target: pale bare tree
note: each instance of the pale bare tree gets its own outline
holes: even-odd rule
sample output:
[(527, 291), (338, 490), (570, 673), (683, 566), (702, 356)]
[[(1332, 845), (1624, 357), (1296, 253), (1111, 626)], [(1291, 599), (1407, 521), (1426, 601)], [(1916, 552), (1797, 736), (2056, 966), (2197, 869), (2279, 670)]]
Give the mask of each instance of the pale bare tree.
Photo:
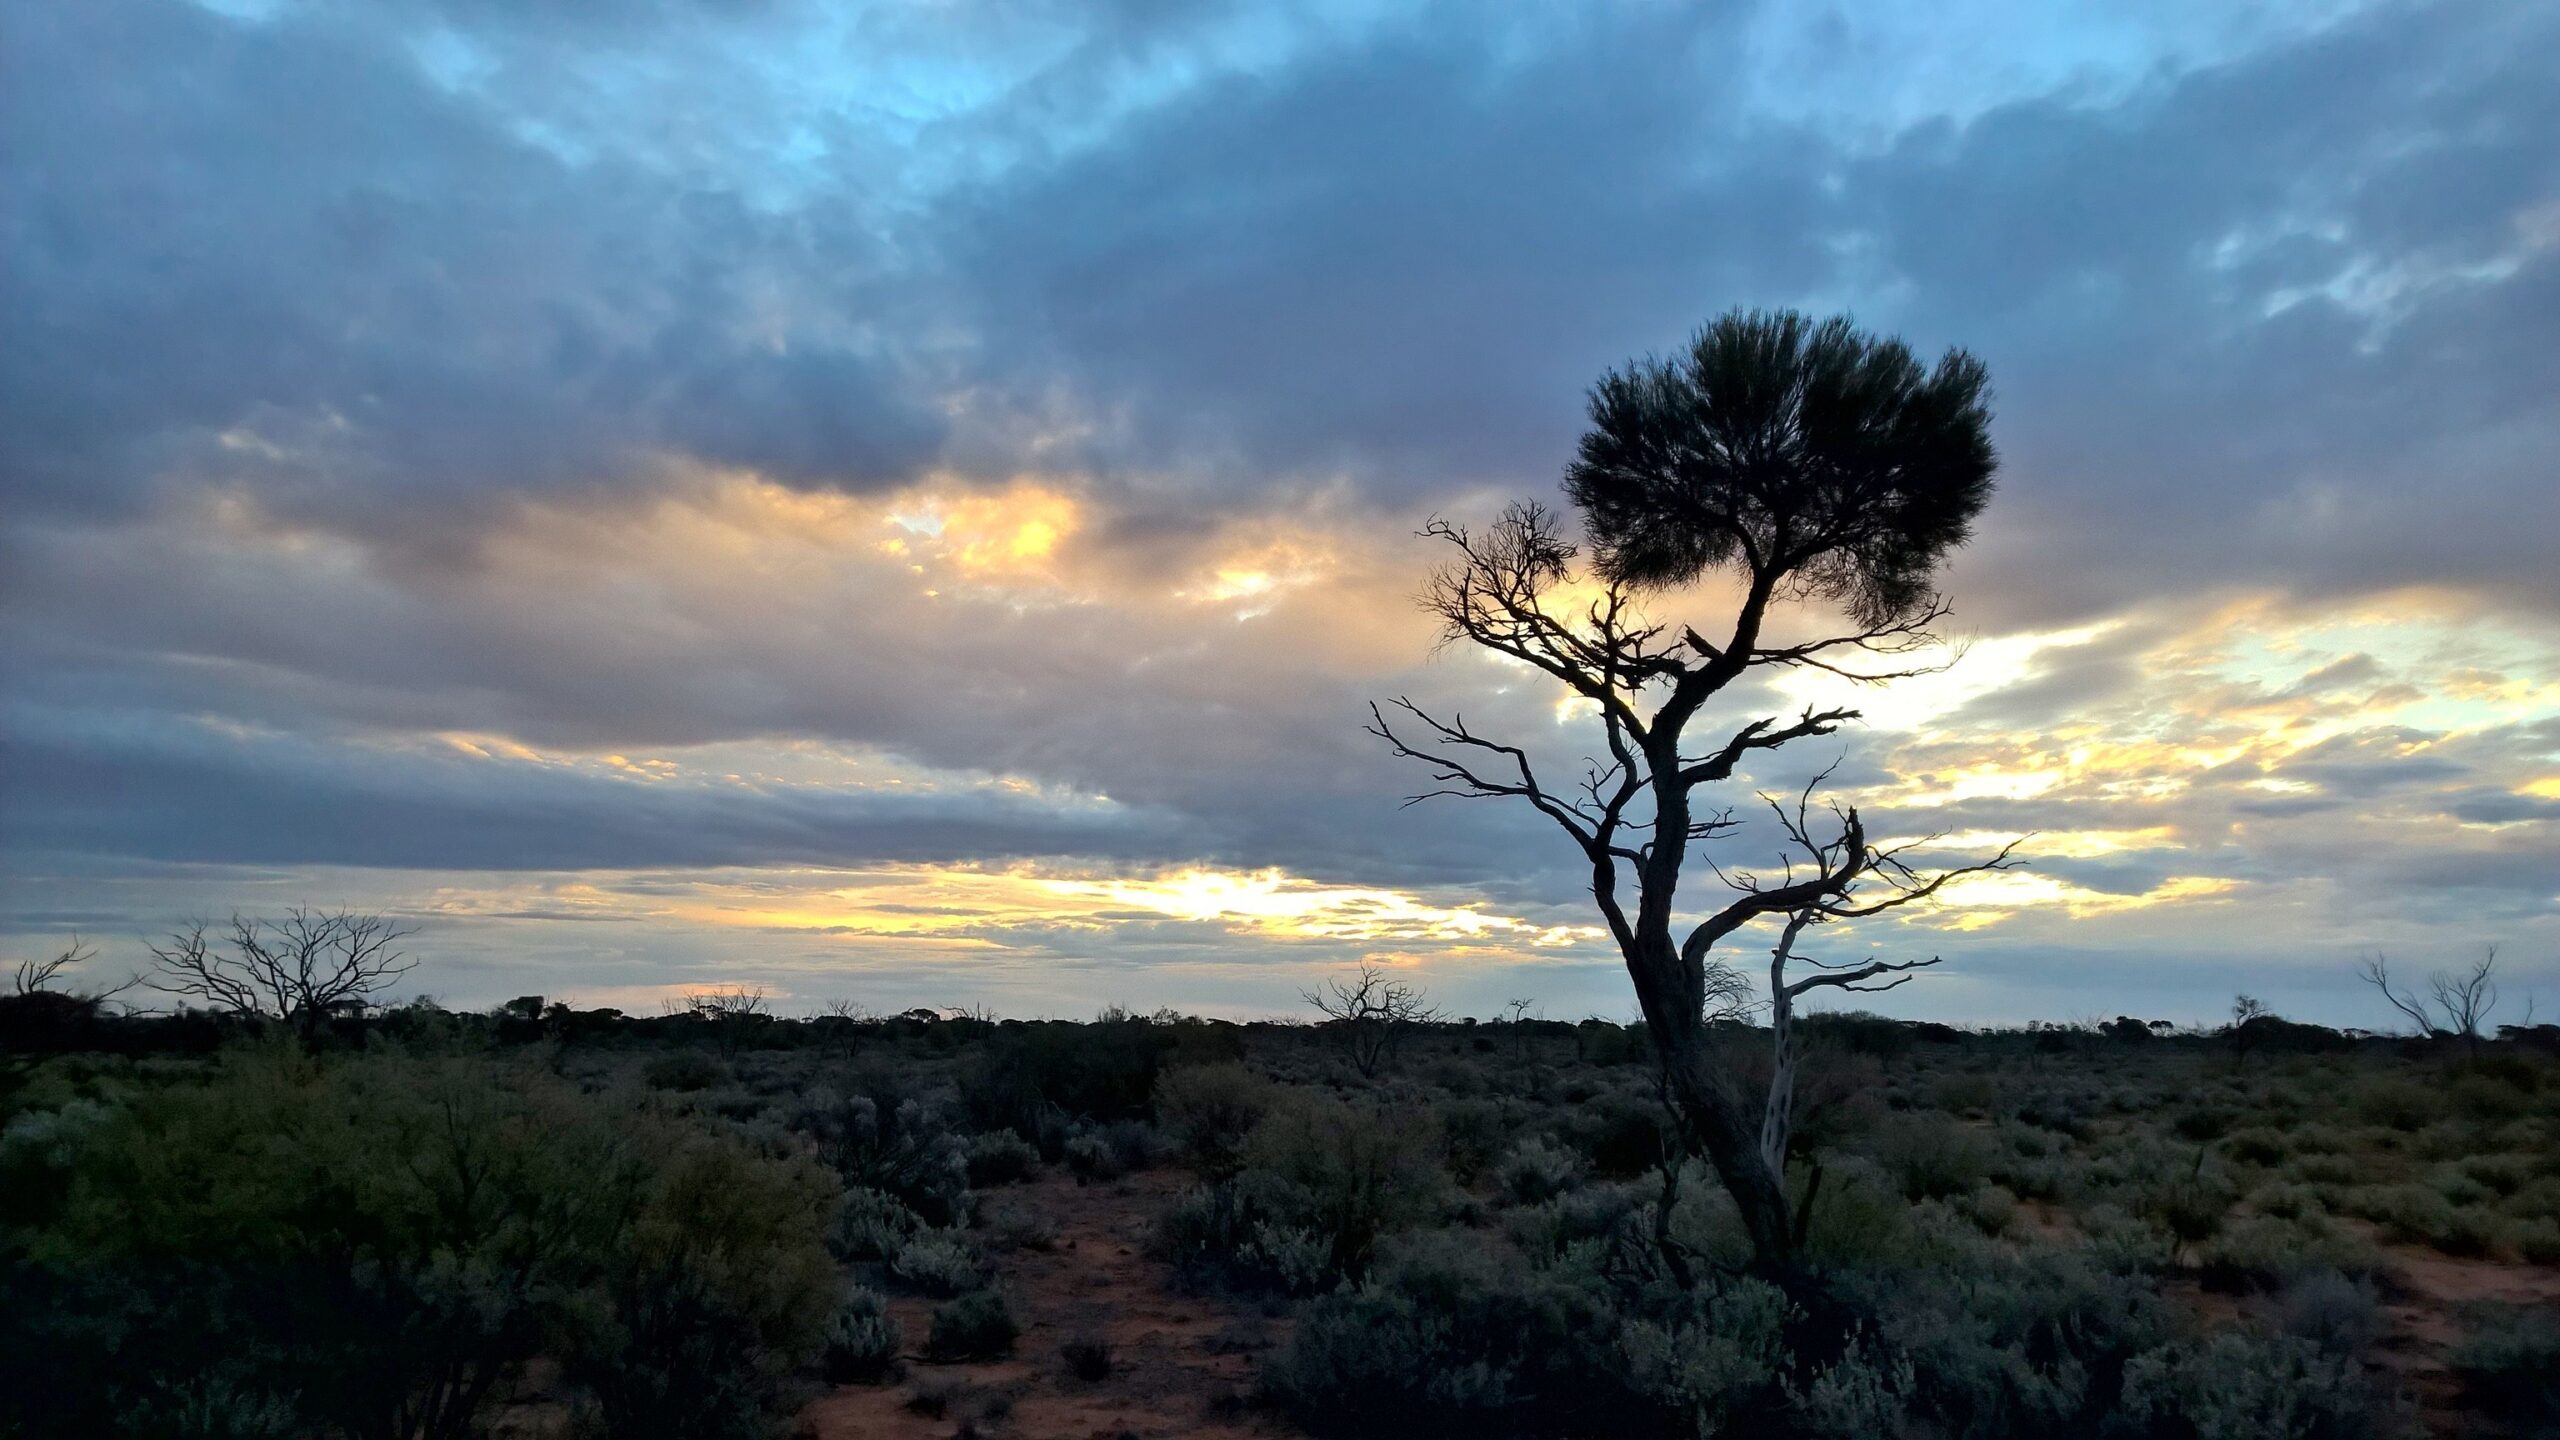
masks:
[(278, 920), (233, 915), (228, 925), (227, 952), (207, 936), (208, 922), (198, 921), (171, 936), (169, 945), (152, 947), (159, 975), (144, 981), (151, 989), (205, 1003), (216, 1010), (279, 1020), (307, 1045), (315, 1042), (331, 1017), (363, 1009), (418, 963), (394, 947), (416, 932), (381, 915), (295, 908)]
[[(2015, 844), (1984, 862), (1923, 875), (1904, 860), (1905, 852), (1936, 842), (1935, 836), (1888, 847), (1868, 846), (1854, 811), (1830, 810), (1833, 827), (1818, 835), (1809, 815), (1812, 795), (1833, 773), (1827, 768), (1806, 785), (1791, 806), (1765, 796), (1790, 846), (1784, 873), (1773, 879), (1750, 875), (1728, 876), (1727, 885), (1750, 897), (1805, 885), (1804, 896), (1788, 909), (1771, 952), (1766, 1001), (1772, 1038), (1772, 1065), (1762, 1109), (1758, 1148), (1760, 1161), (1771, 1173), (1783, 1176), (1793, 1124), (1800, 1050), (1794, 1031), (1796, 1001), (1819, 989), (1875, 994), (1908, 983), (1914, 971), (1941, 964), (1941, 957), (1900, 961), (1824, 961), (1802, 949), (1807, 931), (1825, 923), (1871, 917), (1931, 897), (1956, 877), (2005, 867)], [(1790, 978), (1791, 963), (1808, 965), (1815, 972)], [(1801, 1243), (1801, 1212), (1794, 1239)]]
[(1423, 991), (1395, 978), (1374, 964), (1362, 963), (1349, 979), (1330, 977), (1320, 989), (1302, 991), (1302, 997), (1325, 1017), (1325, 1023), (1338, 1027), (1357, 1070), (1365, 1078), (1373, 1078), (1383, 1058), (1391, 1054), (1404, 1032), (1414, 1026), (1438, 1021), (1442, 1012), (1428, 1003)]
[(2467, 1056), (2475, 1058), (2484, 1039), (2483, 1031), (2502, 999), (2495, 975), (2499, 947), (2488, 945), (2482, 958), (2466, 969), (2437, 971), (2428, 978), (2426, 993), (2399, 988), (2388, 974), (2387, 959), (2378, 953), (2367, 960), (2360, 973), (2401, 1014), (2412, 1022), (2421, 1037), (2461, 1040)]

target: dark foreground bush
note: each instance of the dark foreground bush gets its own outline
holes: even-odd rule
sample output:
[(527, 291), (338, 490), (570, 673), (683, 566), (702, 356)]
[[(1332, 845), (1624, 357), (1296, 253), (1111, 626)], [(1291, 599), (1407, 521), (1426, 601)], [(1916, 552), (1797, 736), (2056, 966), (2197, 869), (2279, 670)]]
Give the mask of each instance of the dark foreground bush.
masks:
[(283, 1051), (227, 1056), (201, 1084), (147, 1090), (123, 1105), (16, 1116), (0, 1149), (0, 1188), (14, 1197), (0, 1247), (0, 1435), (467, 1435), (536, 1351), (553, 1354), (620, 1436), (720, 1436), (762, 1425), (781, 1398), (781, 1378), (813, 1353), (833, 1280), (819, 1237), (834, 1188), (812, 1168), (761, 1158), (741, 1146), (634, 1115), (537, 1072), (476, 1063), (351, 1056), (321, 1064)]
[(2560, 1318), (2524, 1309), (2497, 1307), (2475, 1312), (2472, 1331), (2455, 1354), (2454, 1366), (2470, 1399), (2489, 1414), (2519, 1428), (2560, 1422)]
[(944, 1362), (998, 1359), (1011, 1352), (1020, 1328), (1001, 1292), (991, 1288), (972, 1292), (937, 1307), (932, 1315), (925, 1353), (929, 1359)]
[(1359, 1290), (1323, 1297), (1306, 1308), (1289, 1346), (1267, 1365), (1263, 1382), (1272, 1399), (1308, 1429), (1322, 1435), (1508, 1436), (1623, 1431), (1642, 1409), (1621, 1377), (1627, 1368), (1612, 1348), (1614, 1318), (1595, 1287), (1491, 1262), (1482, 1245), (1428, 1244), (1396, 1257)]

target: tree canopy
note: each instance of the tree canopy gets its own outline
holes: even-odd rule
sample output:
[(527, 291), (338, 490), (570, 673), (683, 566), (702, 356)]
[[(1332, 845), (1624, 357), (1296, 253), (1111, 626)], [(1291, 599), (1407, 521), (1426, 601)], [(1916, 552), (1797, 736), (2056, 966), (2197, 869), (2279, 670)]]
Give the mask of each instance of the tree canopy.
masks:
[(1640, 588), (1676, 586), (1728, 565), (1769, 588), (1790, 581), (1806, 594), (1838, 603), (1863, 625), (1903, 619), (1930, 602), (1934, 572), (1946, 553), (1964, 541), (1992, 489), (1997, 460), (1989, 435), (1988, 369), (1963, 349), (1951, 349), (1928, 368), (1898, 339), (1867, 336), (1843, 316), (1817, 322), (1800, 313), (1735, 310), (1702, 328), (1677, 357), (1644, 359), (1606, 373), (1589, 395), (1590, 426), (1565, 477), (1565, 489), (1585, 519), (1601, 575)]

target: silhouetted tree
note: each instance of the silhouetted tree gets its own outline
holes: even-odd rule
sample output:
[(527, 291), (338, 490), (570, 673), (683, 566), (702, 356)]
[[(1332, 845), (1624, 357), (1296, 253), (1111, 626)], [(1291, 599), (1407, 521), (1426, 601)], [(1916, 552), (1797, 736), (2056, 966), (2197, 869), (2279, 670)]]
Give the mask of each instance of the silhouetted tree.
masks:
[(45, 1054), (92, 1041), (107, 1015), (110, 1001), (141, 981), (137, 975), (103, 988), (74, 985), (66, 971), (85, 971), (98, 952), (75, 936), (51, 959), (21, 961), (15, 968), (10, 991), (0, 995), (0, 1069), (12, 1073)]
[(1394, 979), (1375, 965), (1363, 963), (1349, 980), (1330, 977), (1323, 988), (1301, 992), (1305, 1000), (1341, 1031), (1347, 1051), (1363, 1078), (1374, 1076), (1382, 1058), (1390, 1052), (1406, 1029), (1442, 1018), (1418, 988)]
[(205, 1001), (211, 1008), (247, 1016), (261, 1016), (285, 1022), (306, 1045), (313, 1044), (332, 1017), (360, 1010), (416, 965), (395, 946), (414, 932), (380, 915), (295, 909), (280, 920), (232, 916), (226, 955), (207, 936), (207, 922), (198, 921), (171, 936), (168, 947), (152, 947), (159, 974), (143, 983), (160, 992)]
[[(1604, 376), (1590, 395), (1591, 426), (1564, 481), (1591, 541), (1591, 586), (1573, 570), (1580, 552), (1545, 506), (1516, 504), (1483, 534), (1435, 520), (1426, 530), (1458, 551), (1424, 596), (1450, 641), (1465, 640), (1543, 672), (1593, 707), (1605, 746), (1575, 785), (1559, 789), (1538, 775), (1526, 750), (1396, 700), (1397, 719), (1373, 705), (1371, 728), (1400, 754), (1431, 765), (1437, 786), (1419, 795), (1522, 799), (1565, 830), (1590, 864), (1594, 898), (1631, 976), (1684, 1144), (1707, 1158), (1735, 1200), (1763, 1268), (1789, 1274), (1796, 1247), (1781, 1167), (1792, 1074), (1792, 1038), (1782, 1023), (1770, 1093), (1747, 1100), (1712, 1045), (1710, 1021), (1732, 1010), (1742, 983), (1713, 947), (1763, 916), (1785, 921), (1771, 969), (1775, 1011), (1815, 984), (1850, 990), (1896, 984), (1912, 964), (1858, 965), (1791, 982), (1785, 968), (1805, 928), (1885, 911), (1933, 895), (1955, 875), (2007, 865), (2009, 855), (1926, 876), (1871, 838), (1852, 808), (1821, 838), (1805, 829), (1801, 803), (1789, 838), (1813, 868), (1737, 885), (1738, 897), (1676, 936), (1677, 891), (1693, 844), (1733, 829), (1732, 812), (1702, 807), (1698, 792), (1728, 780), (1752, 754), (1832, 732), (1858, 714), (1841, 707), (1752, 721), (1719, 742), (1693, 749), (1687, 734), (1707, 702), (1749, 674), (1799, 668), (1876, 683), (1937, 668), (1918, 660), (1948, 609), (1930, 585), (1944, 554), (1964, 540), (1993, 483), (1984, 366), (1959, 350), (1926, 367), (1902, 344), (1799, 315), (1734, 312), (1705, 327), (1678, 357), (1643, 361)], [(1689, 583), (1725, 571), (1741, 582), (1729, 625), (1715, 638), (1646, 618), (1639, 595)], [(1804, 639), (1772, 639), (1772, 606), (1817, 600), (1846, 614), (1846, 625)]]
[(2439, 971), (2430, 976), (2426, 994), (2397, 988), (2388, 973), (2386, 958), (2378, 954), (2368, 960), (2360, 973), (2395, 1009), (2410, 1020), (2422, 1037), (2461, 1040), (2467, 1056), (2476, 1058), (2486, 1025), (2502, 999), (2494, 977), (2499, 949), (2491, 944), (2481, 959), (2464, 971)]
[(2251, 1023), (2272, 1016), (2273, 1012), (2265, 1003), (2244, 993), (2236, 995), (2231, 1010), (2231, 1021), (2227, 1031), (2236, 1065), (2244, 1064), (2249, 1049), (2256, 1036)]

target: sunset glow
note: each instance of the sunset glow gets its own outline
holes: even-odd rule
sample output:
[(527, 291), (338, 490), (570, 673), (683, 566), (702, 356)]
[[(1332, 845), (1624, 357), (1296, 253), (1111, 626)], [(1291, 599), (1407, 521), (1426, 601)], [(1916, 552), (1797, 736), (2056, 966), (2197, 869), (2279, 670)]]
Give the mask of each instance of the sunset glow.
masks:
[[(1897, 1013), (1989, 1021), (2087, 1009), (2216, 1014), (2244, 984), (2307, 1017), (2371, 1021), (2350, 962), (2504, 943), (2518, 990), (2560, 997), (2560, 415), (2552, 333), (2560, 228), (2541, 132), (2551, 17), (2349, 4), (2038, 27), (1986, 68), (1966, 26), (1752, 12), (1523, 11), (1411, 48), (1402, 6), (1263, 18), (1072, 8), (1029, 25), (963, 7), (887, 7), (830, 28), (794, 7), (638, 7), (614, 19), (121, 1), (35, 9), (12, 42), (0, 569), (0, 933), (30, 955), (79, 932), (126, 954), (190, 915), (347, 902), (420, 924), (421, 987), (468, 1006), (533, 992), (639, 1004), (744, 982), (788, 996), (1080, 1014), (1117, 1000), (1259, 1015), (1362, 959), (1406, 967), (1467, 1014), (1534, 992), (1557, 1014), (1619, 1013), (1628, 993), (1581, 858), (1525, 806), (1407, 795), (1441, 787), (1362, 732), (1370, 704), (1407, 696), (1504, 739), (1564, 788), (1601, 752), (1596, 705), (1531, 667), (1445, 640), (1415, 596), (1448, 551), (1416, 531), (1558, 496), (1595, 378), (1733, 306), (1808, 306), (1990, 367), (1999, 487), (1941, 578), (1954, 614), (1892, 683), (1772, 668), (1715, 697), (1690, 739), (1836, 706), (1862, 721), (1746, 760), (1712, 802), (1736, 817), (1680, 882), (1684, 923), (1781, 862), (1765, 795), (1836, 804), (1933, 864), (2021, 838), (2025, 863), (1825, 942), (1939, 948), (1967, 981), (1895, 991)], [(1721, 571), (1644, 604), (1721, 642), (1740, 582)], [(1823, 634), (1838, 612), (1817, 594), (1778, 606), (1777, 640)], [(1601, 593), (1587, 573), (1549, 597), (1568, 618)]]

